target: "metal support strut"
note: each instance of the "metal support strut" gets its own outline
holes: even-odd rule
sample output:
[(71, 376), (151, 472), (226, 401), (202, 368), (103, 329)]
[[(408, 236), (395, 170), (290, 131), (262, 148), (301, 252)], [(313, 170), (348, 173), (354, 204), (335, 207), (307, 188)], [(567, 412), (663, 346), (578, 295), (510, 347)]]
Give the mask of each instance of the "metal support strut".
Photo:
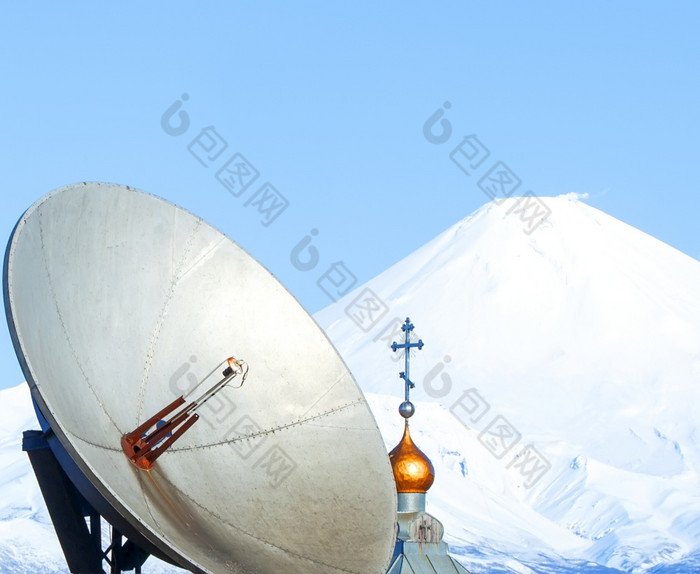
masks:
[[(218, 365), (186, 395), (179, 397), (129, 433), (124, 434), (121, 440), (122, 449), (131, 462), (141, 469), (150, 470), (158, 458), (200, 418), (195, 411), (233, 380), (236, 376), (241, 375), (241, 381), (237, 388), (241, 386), (245, 380), (248, 372), (248, 365), (243, 361), (230, 357)], [(225, 364), (228, 366), (222, 371), (223, 378), (206, 391), (197, 399), (185, 405), (186, 401), (185, 397), (190, 395)]]
[(51, 435), (52, 431), (24, 430), (22, 448), (28, 455), (66, 560), (70, 572), (77, 574), (104, 574), (103, 561), (107, 563), (110, 574), (117, 574), (124, 571), (135, 570), (135, 574), (139, 574), (142, 566), (151, 554), (129, 539), (124, 541), (124, 536), (112, 525), (112, 543), (106, 550), (102, 550), (101, 525), (101, 516), (83, 496), (60, 465), (47, 440), (47, 435)]

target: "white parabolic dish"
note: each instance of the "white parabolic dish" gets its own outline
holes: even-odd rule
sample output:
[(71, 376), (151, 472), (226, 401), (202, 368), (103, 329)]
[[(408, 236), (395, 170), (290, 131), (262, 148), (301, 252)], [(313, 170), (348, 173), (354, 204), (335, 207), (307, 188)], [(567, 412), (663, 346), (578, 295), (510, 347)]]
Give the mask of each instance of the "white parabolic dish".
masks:
[[(273, 276), (230, 239), (195, 216), (157, 197), (119, 185), (88, 183), (64, 187), (43, 197), (22, 216), (11, 238), (5, 261), (6, 310), (16, 348), (35, 401), (75, 463), (100, 493), (146, 539), (185, 568), (210, 572), (342, 572), (364, 574), (385, 572), (393, 552), (396, 498), (392, 472), (379, 430), (353, 377), (316, 323)], [(219, 363), (232, 355), (247, 362), (251, 370), (241, 389), (226, 388), (200, 409), (201, 419), (164, 453), (151, 471), (137, 469), (119, 447), (121, 437), (189, 389)]]

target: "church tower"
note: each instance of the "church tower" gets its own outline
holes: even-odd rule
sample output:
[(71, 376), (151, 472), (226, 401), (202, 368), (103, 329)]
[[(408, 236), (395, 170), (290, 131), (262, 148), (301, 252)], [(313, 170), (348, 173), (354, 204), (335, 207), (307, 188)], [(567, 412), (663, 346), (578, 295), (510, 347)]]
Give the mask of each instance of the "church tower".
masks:
[(423, 349), (423, 341), (411, 342), (411, 333), (414, 327), (408, 317), (402, 327), (404, 334), (404, 343), (392, 342), (392, 350), (405, 349), (405, 371), (399, 374), (405, 383), (405, 398), (398, 411), (405, 420), (403, 438), (389, 454), (397, 489), (398, 498), (397, 519), (398, 523), (397, 538), (393, 558), (387, 574), (446, 574), (469, 574), (468, 570), (448, 555), (448, 545), (442, 541), (444, 529), (440, 521), (425, 511), (426, 494), (434, 480), (434, 469), (430, 460), (414, 443), (410, 435), (408, 419), (415, 413), (415, 407), (410, 401), (410, 389), (415, 386), (410, 379), (409, 372), (410, 352), (412, 348)]

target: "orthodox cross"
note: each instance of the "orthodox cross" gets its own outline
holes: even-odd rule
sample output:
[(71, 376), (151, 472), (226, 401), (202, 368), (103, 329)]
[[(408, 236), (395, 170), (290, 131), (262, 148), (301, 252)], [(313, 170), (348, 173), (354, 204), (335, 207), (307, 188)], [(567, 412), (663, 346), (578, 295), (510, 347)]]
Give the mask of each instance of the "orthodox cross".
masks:
[(411, 342), (411, 332), (415, 326), (410, 322), (410, 318), (407, 317), (401, 328), (404, 332), (404, 343), (400, 343), (392, 342), (391, 348), (395, 352), (399, 349), (405, 349), (405, 370), (399, 374), (400, 378), (404, 379), (405, 383), (405, 401), (399, 406), (399, 411), (404, 418), (409, 418), (414, 413), (414, 407), (409, 398), (410, 389), (416, 386), (410, 379), (409, 371), (410, 353), (410, 348), (417, 348), (421, 350), (424, 344), (420, 338), (417, 342)]

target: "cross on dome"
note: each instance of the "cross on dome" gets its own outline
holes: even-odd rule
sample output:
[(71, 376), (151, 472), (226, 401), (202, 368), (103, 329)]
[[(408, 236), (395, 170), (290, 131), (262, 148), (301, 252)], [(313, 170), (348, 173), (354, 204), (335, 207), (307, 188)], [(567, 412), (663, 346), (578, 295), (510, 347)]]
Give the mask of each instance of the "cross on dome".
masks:
[(411, 342), (411, 333), (415, 327), (407, 316), (402, 328), (404, 335), (404, 343), (392, 342), (391, 348), (395, 352), (399, 349), (405, 349), (405, 370), (399, 374), (400, 378), (404, 379), (405, 383), (405, 400), (399, 407), (399, 412), (406, 420), (414, 414), (415, 410), (414, 406), (410, 401), (410, 389), (414, 388), (415, 384), (410, 379), (409, 371), (410, 363), (410, 349), (415, 348), (422, 349), (425, 343), (420, 339), (416, 342)]

